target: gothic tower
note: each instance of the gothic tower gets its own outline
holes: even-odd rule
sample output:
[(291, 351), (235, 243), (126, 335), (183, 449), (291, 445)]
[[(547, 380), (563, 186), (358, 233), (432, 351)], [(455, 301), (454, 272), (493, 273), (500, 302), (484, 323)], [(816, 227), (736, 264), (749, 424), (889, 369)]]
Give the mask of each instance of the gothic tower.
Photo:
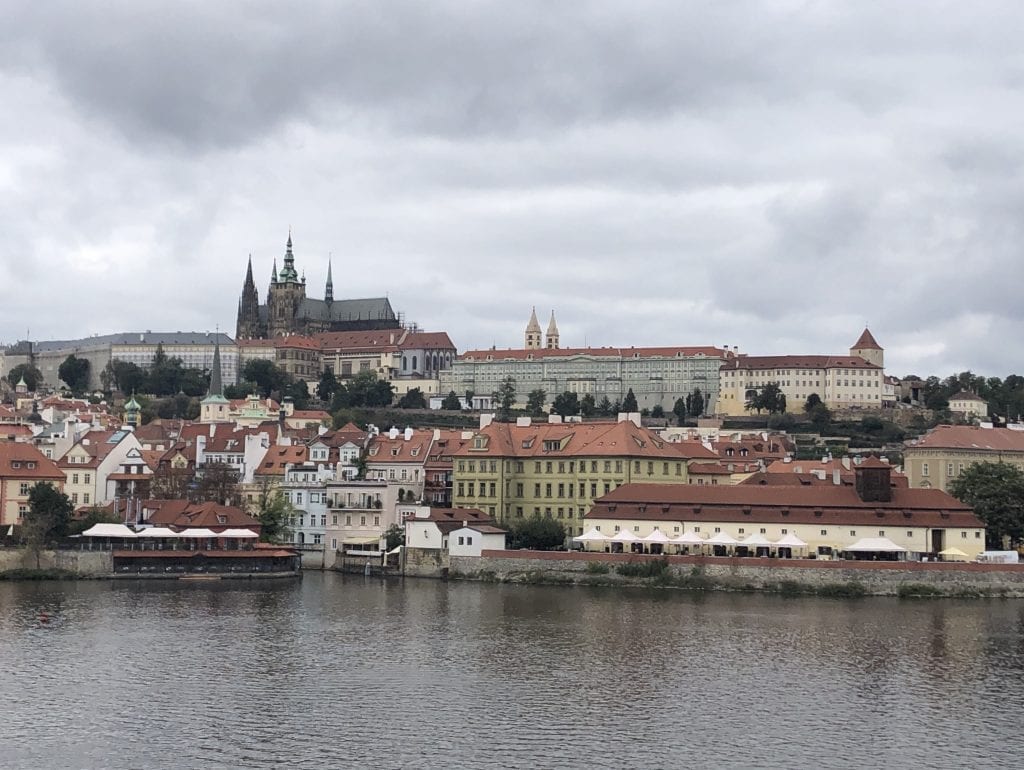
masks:
[(252, 259), (250, 253), (247, 271), (239, 304), (236, 328), (236, 339), (255, 339), (263, 336), (263, 331), (260, 327), (258, 292), (254, 282), (252, 268)]
[(333, 302), (333, 291), (332, 268), (331, 260), (329, 259), (324, 299), (329, 307)]
[(546, 333), (546, 347), (549, 349), (559, 349), (559, 333), (555, 319), (554, 311), (552, 310), (550, 319)]
[(295, 267), (291, 234), (289, 230), (283, 269), (277, 274), (275, 259), (274, 271), (268, 293), (267, 333), (270, 338), (292, 333), (298, 330), (297, 318), (300, 305), (305, 297), (305, 281), (300, 279)]
[(542, 346), (542, 340), (541, 329), (536, 315), (535, 306), (532, 310), (530, 319), (525, 331), (525, 349), (530, 350), (540, 349)]

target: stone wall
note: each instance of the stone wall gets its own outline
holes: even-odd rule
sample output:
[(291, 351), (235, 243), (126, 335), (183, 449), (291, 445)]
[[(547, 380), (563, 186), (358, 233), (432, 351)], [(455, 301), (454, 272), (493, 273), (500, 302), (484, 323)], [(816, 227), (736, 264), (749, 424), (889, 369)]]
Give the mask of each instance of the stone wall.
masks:
[[(403, 548), (404, 561), (403, 568), (403, 574), (416, 577), (446, 577), (450, 566), (450, 558), (447, 552), (439, 549)], [(453, 557), (457, 558), (470, 558), (473, 563), (479, 560), (472, 557)]]
[[(45, 550), (40, 553), (38, 568), (44, 570), (60, 570), (69, 572), (81, 577), (110, 577), (113, 573), (112, 555), (110, 551), (59, 551)], [(35, 555), (26, 549), (20, 548), (0, 548), (0, 574), (16, 570), (36, 570), (37, 566)]]
[(666, 556), (667, 568), (657, 578), (629, 577), (618, 574), (617, 567), (629, 563), (660, 562), (663, 557), (639, 555), (571, 552), (485, 551), (481, 557), (450, 557), (449, 578), (507, 582), (575, 584), (672, 585), (713, 590), (789, 591), (793, 592), (882, 595), (910, 594), (956, 596), (993, 596), (1024, 598), (1024, 565), (994, 565), (970, 563), (946, 563), (792, 560), (682, 556)]

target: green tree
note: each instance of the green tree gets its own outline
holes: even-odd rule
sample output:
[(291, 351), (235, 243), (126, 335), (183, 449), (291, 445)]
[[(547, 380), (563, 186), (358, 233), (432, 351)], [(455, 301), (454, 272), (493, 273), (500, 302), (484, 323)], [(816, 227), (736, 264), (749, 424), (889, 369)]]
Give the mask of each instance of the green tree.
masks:
[(317, 396), (322, 403), (326, 404), (331, 403), (341, 384), (330, 367), (325, 367), (318, 383), (317, 388)]
[(458, 396), (453, 389), (444, 399), (441, 406), (442, 410), (451, 411), (460, 411), (462, 407)]
[(105, 369), (106, 376), (101, 375), (101, 379), (108, 383), (105, 387), (114, 386), (124, 394), (141, 393), (146, 390), (147, 378), (146, 371), (134, 363), (113, 359)]
[(704, 396), (699, 388), (695, 388), (692, 393), (688, 396), (688, 412), (691, 417), (698, 417), (703, 415), (705, 404)]
[(564, 547), (566, 535), (562, 522), (551, 518), (535, 515), (528, 518), (515, 519), (509, 530), (508, 539), (509, 548), (516, 549), (547, 550), (554, 550)]
[(265, 482), (261, 484), (257, 502), (257, 510), (256, 517), (259, 521), (261, 526), (260, 540), (264, 542), (277, 543), (291, 542), (292, 536), (291, 523), (296, 511), (280, 489), (275, 488), (271, 483)]
[(578, 395), (573, 392), (566, 391), (555, 397), (552, 403), (552, 412), (563, 417), (578, 415), (580, 411), (580, 405)]
[(612, 416), (615, 412), (612, 404), (607, 396), (603, 396), (601, 400), (597, 405), (597, 414), (604, 417)]
[(651, 410), (650, 415), (653, 418), (657, 419), (661, 419), (665, 417), (665, 413), (664, 409), (660, 404), (656, 404)]
[(83, 518), (74, 520), (69, 523), (67, 533), (69, 535), (79, 535), (86, 530), (99, 523), (122, 523), (122, 519), (117, 514), (94, 505), (89, 510)]
[(580, 400), (580, 414), (586, 418), (592, 417), (597, 411), (597, 405), (594, 396), (587, 392)]
[(58, 369), (58, 377), (75, 393), (84, 393), (89, 385), (90, 363), (88, 359), (79, 358), (72, 354), (68, 356), (60, 365)]
[(804, 405), (804, 409), (805, 413), (810, 414), (817, 405), (822, 404), (821, 399), (817, 393), (812, 393), (807, 398)]
[(375, 371), (367, 369), (359, 372), (350, 380), (344, 390), (339, 392), (331, 408), (335, 410), (347, 407), (376, 407), (389, 406), (392, 402), (394, 394), (394, 388), (389, 382), (379, 379)]
[(307, 383), (303, 380), (299, 379), (290, 383), (283, 391), (283, 396), (291, 399), (295, 409), (302, 410), (308, 410), (310, 399)]
[(529, 392), (527, 400), (527, 411), (530, 416), (534, 417), (538, 417), (545, 414), (545, 407), (547, 395), (544, 390), (539, 388)]
[(496, 390), (492, 395), (493, 402), (497, 407), (496, 419), (501, 422), (511, 422), (513, 410), (516, 398), (516, 383), (514, 378), (510, 375), (503, 379)]
[(782, 392), (778, 382), (770, 382), (762, 387), (760, 391), (748, 396), (746, 406), (747, 410), (756, 410), (760, 415), (761, 411), (766, 411), (770, 414), (786, 412), (786, 398)]
[(638, 412), (639, 410), (638, 402), (632, 389), (630, 387), (622, 403), (622, 411), (630, 413)]
[(823, 402), (819, 402), (811, 408), (807, 414), (814, 426), (820, 430), (826, 429), (831, 423), (832, 419), (832, 415), (830, 411)]
[(986, 542), (991, 547), (1002, 548), (1006, 539), (1012, 547), (1024, 539), (1024, 473), (1013, 465), (1002, 462), (983, 462), (970, 465), (950, 484), (950, 492), (954, 497), (971, 506), (986, 526)]
[(226, 463), (207, 463), (201, 467), (197, 473), (196, 483), (190, 489), (189, 499), (195, 502), (213, 502), (226, 505), (239, 505), (242, 500), (242, 495), (239, 485), (239, 472)]
[[(193, 368), (184, 368), (179, 365), (177, 367), (180, 372), (179, 381), (179, 392), (192, 397), (200, 397), (205, 396), (209, 389), (210, 379), (210, 373)], [(175, 358), (171, 360), (177, 362), (180, 360)]]
[(420, 388), (416, 387), (411, 389), (399, 399), (397, 406), (403, 409), (426, 409), (428, 406), (426, 399)]
[(672, 410), (676, 417), (678, 425), (682, 426), (684, 424), (689, 412), (689, 403), (692, 399), (691, 395), (687, 395), (685, 398), (683, 397), (678, 398), (675, 402)]
[(283, 392), (289, 383), (290, 377), (286, 372), (278, 367), (271, 361), (264, 359), (252, 359), (246, 363), (242, 371), (243, 379), (248, 382), (253, 384), (262, 397), (266, 398), (275, 392), (279, 393)]
[(23, 539), (30, 552), (35, 556), (37, 569), (40, 568), (40, 554), (45, 545), (57, 538), (63, 537), (67, 534), (73, 511), (73, 506), (68, 496), (48, 482), (38, 482), (30, 488), (28, 499), (29, 510), (24, 516), (21, 530)]
[(17, 365), (10, 370), (6, 377), (11, 386), (15, 387), (23, 377), (30, 392), (34, 392), (43, 380), (43, 375), (37, 367), (27, 363)]
[(393, 524), (385, 531), (386, 545), (386, 551), (390, 551), (399, 546), (405, 545), (405, 530), (397, 524)]

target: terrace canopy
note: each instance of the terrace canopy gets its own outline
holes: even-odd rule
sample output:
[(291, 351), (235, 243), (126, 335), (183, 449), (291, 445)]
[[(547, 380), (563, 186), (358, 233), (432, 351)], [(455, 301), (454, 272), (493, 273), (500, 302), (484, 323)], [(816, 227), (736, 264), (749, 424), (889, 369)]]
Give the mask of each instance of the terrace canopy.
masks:
[(905, 552), (906, 549), (898, 545), (889, 539), (884, 537), (875, 537), (871, 538), (862, 538), (843, 550), (854, 552), (884, 552), (888, 553), (901, 552)]
[(218, 534), (207, 528), (188, 528), (177, 534), (179, 537), (192, 539), (213, 538), (221, 537)]
[(740, 541), (735, 539), (723, 532), (719, 532), (714, 535), (704, 542), (709, 545), (734, 546), (741, 545)]
[(229, 528), (216, 535), (221, 538), (232, 539), (244, 539), (257, 538), (260, 536), (251, 530), (242, 528)]
[(107, 523), (98, 523), (81, 533), (83, 536), (90, 537), (115, 538), (128, 538), (133, 539), (139, 536), (135, 532), (123, 524)]
[(955, 547), (951, 547), (941, 551), (937, 554), (951, 561), (967, 561), (969, 558), (968, 554)]
[(705, 543), (704, 539), (699, 536), (696, 532), (690, 531), (670, 540), (672, 543), (680, 545), (701, 545)]
[(667, 544), (672, 542), (668, 536), (660, 530), (654, 530), (648, 535), (642, 538), (642, 541), (655, 544)]
[(623, 543), (627, 542), (631, 543), (636, 542), (639, 540), (633, 533), (627, 530), (619, 530), (611, 539), (611, 541)]
[(750, 535), (741, 541), (739, 545), (755, 548), (762, 547), (764, 548), (773, 547), (775, 544), (763, 535), (759, 533), (755, 533)]
[(137, 533), (137, 537), (160, 538), (179, 538), (183, 536), (182, 533), (177, 532), (166, 527), (149, 527), (141, 530)]
[(611, 539), (609, 536), (602, 533), (595, 528), (594, 528), (582, 535), (573, 537), (573, 541), (582, 543), (591, 542), (603, 542)]
[(774, 543), (774, 546), (788, 548), (807, 548), (807, 543), (795, 535), (793, 534), (787, 534)]

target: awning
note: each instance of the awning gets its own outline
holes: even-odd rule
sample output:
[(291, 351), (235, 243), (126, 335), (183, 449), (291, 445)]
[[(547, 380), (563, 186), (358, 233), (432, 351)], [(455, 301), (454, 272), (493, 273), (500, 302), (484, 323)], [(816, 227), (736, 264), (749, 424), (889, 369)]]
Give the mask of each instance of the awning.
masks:
[(150, 527), (140, 530), (137, 534), (138, 537), (158, 538), (177, 538), (182, 537), (182, 534), (165, 527)]
[(260, 537), (256, 533), (249, 529), (237, 528), (228, 528), (216, 536), (229, 539), (254, 539)]
[(187, 528), (178, 534), (179, 537), (192, 539), (211, 538), (216, 538), (220, 535), (207, 528)]
[(81, 533), (83, 536), (92, 537), (123, 538), (136, 538), (137, 534), (132, 530), (123, 524), (107, 523), (98, 523)]
[(614, 542), (635, 542), (640, 539), (631, 532), (627, 530), (621, 530), (610, 539)]
[(873, 538), (863, 538), (842, 550), (853, 552), (905, 552), (906, 549), (896, 544), (888, 538), (882, 537), (875, 537)]
[(362, 545), (374, 543), (375, 544), (380, 542), (380, 536), (373, 536), (371, 537), (347, 538), (340, 541), (345, 545)]
[(592, 542), (590, 541), (600, 542), (607, 541), (611, 539), (610, 537), (602, 533), (595, 528), (582, 535), (578, 536), (572, 538), (574, 542)]
[(645, 542), (665, 544), (670, 542), (669, 537), (663, 532), (659, 530), (653, 530), (650, 534), (641, 539)]
[(699, 545), (704, 544), (705, 541), (695, 532), (691, 531), (683, 534), (671, 540), (672, 543), (683, 545)]
[(969, 558), (967, 553), (955, 547), (951, 547), (939, 552), (940, 556), (946, 557), (952, 560), (966, 560)]
[(731, 546), (740, 545), (740, 542), (723, 532), (719, 532), (712, 536), (705, 542), (706, 544), (715, 545)]
[(749, 547), (771, 547), (775, 544), (760, 533), (753, 533), (740, 542), (741, 545)]
[(777, 547), (799, 548), (807, 548), (807, 543), (799, 538), (795, 535), (790, 533), (784, 536), (774, 543)]

